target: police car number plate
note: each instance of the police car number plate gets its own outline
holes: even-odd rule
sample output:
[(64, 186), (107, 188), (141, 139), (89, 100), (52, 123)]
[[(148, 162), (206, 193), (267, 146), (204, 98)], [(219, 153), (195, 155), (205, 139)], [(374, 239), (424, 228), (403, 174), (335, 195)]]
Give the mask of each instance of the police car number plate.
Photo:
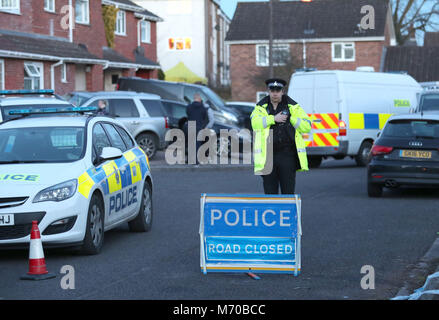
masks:
[(408, 150), (401, 150), (400, 153), (400, 157), (416, 158), (429, 159), (432, 157), (432, 152), (430, 151), (409, 150)]
[(13, 226), (14, 224), (14, 215), (12, 214), (0, 214), (0, 227), (3, 226)]

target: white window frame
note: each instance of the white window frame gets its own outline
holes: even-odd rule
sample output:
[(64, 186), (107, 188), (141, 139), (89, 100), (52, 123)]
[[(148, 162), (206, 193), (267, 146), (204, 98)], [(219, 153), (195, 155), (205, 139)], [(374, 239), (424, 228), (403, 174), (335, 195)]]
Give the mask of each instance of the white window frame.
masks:
[(0, 59), (0, 90), (5, 90), (5, 67), (4, 60)]
[[(332, 61), (335, 62), (354, 62), (356, 57), (355, 42), (333, 42), (331, 45), (331, 49)], [(349, 59), (345, 57), (345, 50), (347, 49), (353, 49), (353, 57)], [(341, 57), (335, 57), (335, 48), (337, 45), (341, 45)]]
[(9, 13), (20, 14), (20, 0), (0, 0), (0, 11), (6, 12)]
[[(256, 65), (264, 67), (269, 66), (269, 44), (259, 44), (261, 45), (256, 45)], [(282, 48), (282, 49), (287, 51), (288, 52), (288, 56), (290, 56), (290, 48), (289, 44), (274, 44), (273, 47), (273, 57), (274, 55), (274, 51)], [(265, 61), (261, 61), (261, 57), (259, 55), (259, 51), (261, 47), (265, 47), (266, 56)], [(278, 63), (273, 61), (273, 66), (282, 66), (286, 65), (286, 62), (284, 62)]]
[(256, 94), (256, 103), (263, 99), (264, 97), (268, 95), (267, 91), (257, 91)]
[[(44, 65), (43, 63), (31, 62), (25, 62), (24, 65), (25, 74), (24, 79), (30, 79), (32, 82), (31, 88), (35, 90), (34, 85), (35, 78), (39, 78), (39, 88), (36, 89), (44, 89)], [(34, 68), (37, 70), (32, 70)]]
[(67, 83), (67, 67), (66, 63), (63, 63), (61, 66), (60, 70), (61, 76), (61, 82), (63, 83)]
[(151, 23), (150, 21), (142, 20), (138, 23), (140, 23), (140, 35), (141, 43), (151, 43)]
[[(89, 0), (75, 0), (75, 22), (81, 24), (89, 24), (90, 22), (90, 13)], [(80, 19), (78, 19), (78, 13), (81, 12)]]
[(126, 34), (126, 11), (120, 10), (117, 13), (116, 23), (115, 34), (121, 36), (125, 36)]
[(48, 12), (55, 13), (55, 0), (44, 0), (44, 10)]
[[(256, 65), (259, 66), (269, 66), (269, 45), (263, 44), (265, 45), (256, 45)], [(265, 49), (266, 55), (265, 60), (262, 61), (260, 56), (259, 53), (261, 47), (265, 47)]]

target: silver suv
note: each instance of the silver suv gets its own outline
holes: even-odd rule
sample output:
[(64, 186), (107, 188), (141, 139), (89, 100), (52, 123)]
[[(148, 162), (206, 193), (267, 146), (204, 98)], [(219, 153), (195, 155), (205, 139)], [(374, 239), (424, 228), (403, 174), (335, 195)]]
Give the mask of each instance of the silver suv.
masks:
[(117, 91), (115, 92), (73, 92), (68, 97), (69, 102), (76, 106), (86, 107), (89, 106), (98, 107), (99, 100), (104, 100), (108, 102), (109, 115), (122, 123), (130, 132), (135, 138), (137, 143), (145, 152), (151, 160), (158, 150), (164, 149), (167, 145), (165, 138), (166, 133), (169, 128), (167, 118), (162, 116), (160, 100), (160, 96), (152, 94)]

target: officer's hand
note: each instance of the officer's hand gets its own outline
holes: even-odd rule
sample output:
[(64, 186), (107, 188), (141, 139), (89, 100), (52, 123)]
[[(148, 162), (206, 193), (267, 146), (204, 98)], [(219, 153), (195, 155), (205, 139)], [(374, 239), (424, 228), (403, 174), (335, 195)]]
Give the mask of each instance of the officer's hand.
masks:
[(287, 121), (288, 117), (287, 115), (280, 113), (278, 113), (274, 118), (275, 122), (281, 123), (285, 123)]

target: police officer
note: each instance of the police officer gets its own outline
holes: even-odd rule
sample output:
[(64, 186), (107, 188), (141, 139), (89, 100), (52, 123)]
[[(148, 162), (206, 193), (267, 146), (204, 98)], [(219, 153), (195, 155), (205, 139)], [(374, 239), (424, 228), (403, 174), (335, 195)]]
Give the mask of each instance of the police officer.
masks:
[(279, 185), (282, 194), (295, 194), (295, 185), (296, 171), (308, 171), (308, 165), (305, 144), (301, 134), (308, 133), (311, 129), (311, 120), (298, 103), (284, 93), (286, 85), (286, 80), (275, 78), (266, 80), (269, 95), (259, 101), (251, 115), (251, 121), (255, 136), (254, 141), (254, 168), (255, 174), (263, 176), (263, 185), (265, 194), (279, 194)]

